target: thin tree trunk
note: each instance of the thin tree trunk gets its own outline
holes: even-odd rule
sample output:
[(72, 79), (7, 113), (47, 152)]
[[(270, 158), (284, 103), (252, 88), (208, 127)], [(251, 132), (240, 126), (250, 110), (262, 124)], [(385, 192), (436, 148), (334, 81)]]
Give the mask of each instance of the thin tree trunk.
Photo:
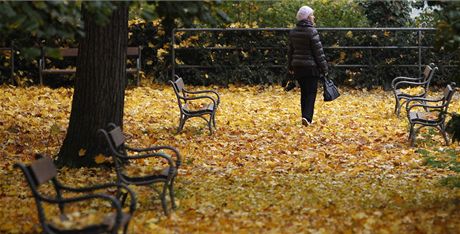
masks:
[(126, 54), (128, 34), (128, 8), (127, 3), (117, 3), (117, 8), (113, 12), (109, 23), (102, 25), (97, 24), (85, 7), (88, 2), (83, 2), (82, 11), (85, 35), (79, 43), (79, 55), (77, 61), (76, 81), (69, 124), (67, 134), (59, 153), (57, 163), (61, 166), (79, 167), (95, 165), (94, 156), (101, 153), (100, 140), (96, 133), (99, 128), (105, 128), (110, 121), (121, 126), (123, 122), (124, 99), (126, 83)]

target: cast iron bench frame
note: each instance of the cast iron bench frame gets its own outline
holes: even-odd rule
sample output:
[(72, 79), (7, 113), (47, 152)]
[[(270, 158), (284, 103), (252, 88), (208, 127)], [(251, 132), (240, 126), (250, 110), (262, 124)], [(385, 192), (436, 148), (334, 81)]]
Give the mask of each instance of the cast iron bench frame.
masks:
[[(178, 126), (177, 133), (182, 131), (186, 121), (187, 120), (194, 117), (199, 117), (206, 120), (211, 136), (213, 132), (213, 127), (216, 128), (215, 116), (218, 107), (220, 103), (220, 96), (216, 91), (212, 90), (188, 91), (185, 87), (184, 82), (182, 78), (176, 75), (176, 81), (168, 81), (172, 84), (177, 100), (180, 113), (179, 128)], [(202, 100), (205, 99), (212, 101), (207, 105), (200, 109), (194, 110), (188, 108), (188, 102), (194, 100)], [(209, 120), (203, 117), (205, 115), (209, 115)], [(205, 95), (203, 94), (213, 94), (214, 96)], [(193, 96), (197, 94), (200, 96)]]
[[(119, 184), (143, 186), (149, 186), (156, 183), (163, 183), (162, 191), (159, 193), (162, 205), (165, 215), (169, 215), (169, 211), (166, 200), (166, 194), (169, 189), (169, 193), (172, 209), (176, 208), (174, 197), (174, 181), (178, 173), (179, 168), (182, 162), (180, 153), (176, 148), (169, 146), (155, 146), (147, 148), (137, 148), (129, 147), (125, 142), (126, 138), (123, 133), (120, 127), (112, 123), (109, 123), (106, 129), (100, 129), (97, 131), (100, 136), (102, 136), (108, 150), (114, 161), (117, 177), (117, 183)], [(146, 159), (149, 158), (156, 158), (167, 161), (168, 167), (164, 168), (159, 174), (140, 175), (136, 176), (126, 174), (123, 166), (127, 163), (135, 163), (136, 160), (141, 159)], [(175, 161), (170, 155), (160, 151), (165, 151), (172, 152), (175, 157)]]
[[(28, 165), (17, 163), (14, 166), (22, 170), (34, 197), (40, 223), (43, 229), (44, 233), (117, 233), (121, 227), (126, 234), (129, 223), (136, 208), (136, 199), (135, 195), (127, 186), (113, 183), (96, 185), (88, 187), (83, 187), (77, 188), (69, 187), (63, 184), (56, 178), (57, 174), (57, 170), (51, 158), (37, 154), (36, 156), (37, 160)], [(97, 225), (93, 224), (80, 229), (64, 230), (60, 229), (47, 220), (46, 212), (43, 207), (43, 203), (57, 205), (60, 212), (60, 218), (66, 220), (65, 209), (66, 204), (81, 202), (94, 199), (104, 200), (110, 203), (115, 212), (115, 216), (107, 216), (103, 223)], [(116, 188), (117, 196), (122, 193), (121, 189), (126, 190), (125, 196), (130, 195), (130, 200), (129, 213), (123, 212), (121, 203), (117, 197), (104, 193), (95, 193), (94, 190)], [(39, 191), (38, 187), (49, 182), (54, 187), (55, 197), (44, 194)], [(84, 193), (84, 195), (63, 197), (63, 191), (75, 193)]]
[[(444, 90), (442, 98), (436, 99), (432, 99), (420, 97), (416, 97), (408, 100), (406, 106), (407, 117), (409, 121), (410, 126), (409, 135), (409, 139), (411, 146), (414, 146), (417, 132), (424, 127), (433, 127), (437, 128), (442, 135), (445, 141), (445, 145), (449, 145), (449, 140), (446, 131), (446, 126), (445, 122), (448, 114), (448, 108), (453, 96), (455, 92), (455, 85), (457, 85), (453, 82), (448, 84)], [(429, 114), (437, 111), (437, 118), (429, 118)], [(412, 110), (419, 107), (424, 109), (424, 111)], [(416, 129), (415, 127), (417, 124), (421, 126)]]
[[(422, 77), (404, 77), (400, 76), (393, 79), (391, 84), (392, 88), (395, 98), (395, 112), (398, 117), (400, 116), (400, 112), (401, 108), (409, 99), (414, 98), (425, 98), (428, 92), (431, 81), (433, 79), (434, 75), (438, 69), (433, 63), (431, 63), (425, 67)], [(422, 87), (423, 89), (421, 93), (413, 95), (401, 91), (401, 87), (408, 87), (406, 86), (415, 87)]]

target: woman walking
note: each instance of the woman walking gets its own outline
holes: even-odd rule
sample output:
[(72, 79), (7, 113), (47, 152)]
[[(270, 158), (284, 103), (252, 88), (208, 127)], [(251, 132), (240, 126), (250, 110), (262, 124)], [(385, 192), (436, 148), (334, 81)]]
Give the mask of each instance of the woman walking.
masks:
[(321, 75), (327, 75), (328, 70), (328, 66), (318, 32), (314, 26), (314, 22), (315, 18), (313, 9), (307, 6), (302, 6), (298, 11), (296, 17), (298, 21), (295, 27), (290, 31), (289, 36), (288, 61), (288, 71), (293, 74), (300, 84), (301, 92), (301, 103), (302, 123), (305, 127), (309, 125), (313, 122), (314, 107), (317, 91), (318, 81)]

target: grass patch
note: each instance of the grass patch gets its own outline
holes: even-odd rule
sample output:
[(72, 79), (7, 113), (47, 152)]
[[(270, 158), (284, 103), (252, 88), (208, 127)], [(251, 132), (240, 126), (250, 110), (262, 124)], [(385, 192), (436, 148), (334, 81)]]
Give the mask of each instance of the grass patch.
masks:
[(460, 187), (460, 176), (448, 176), (448, 177), (441, 179), (440, 183), (444, 186), (446, 186), (452, 188), (456, 188)]
[[(437, 168), (446, 168), (456, 172), (460, 172), (460, 150), (438, 148), (431, 151), (424, 149), (418, 149), (416, 152), (423, 156), (424, 161), (423, 165), (426, 165)], [(460, 176), (449, 176), (442, 179), (441, 182), (442, 185), (450, 187), (460, 187)]]

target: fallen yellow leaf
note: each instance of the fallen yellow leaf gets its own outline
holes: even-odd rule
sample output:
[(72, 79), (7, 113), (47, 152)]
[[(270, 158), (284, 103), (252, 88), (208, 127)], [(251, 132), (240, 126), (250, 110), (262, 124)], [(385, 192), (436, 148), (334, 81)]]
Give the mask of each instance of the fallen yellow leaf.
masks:
[(86, 152), (86, 150), (84, 149), (80, 149), (78, 153), (79, 156), (81, 157), (85, 156)]

